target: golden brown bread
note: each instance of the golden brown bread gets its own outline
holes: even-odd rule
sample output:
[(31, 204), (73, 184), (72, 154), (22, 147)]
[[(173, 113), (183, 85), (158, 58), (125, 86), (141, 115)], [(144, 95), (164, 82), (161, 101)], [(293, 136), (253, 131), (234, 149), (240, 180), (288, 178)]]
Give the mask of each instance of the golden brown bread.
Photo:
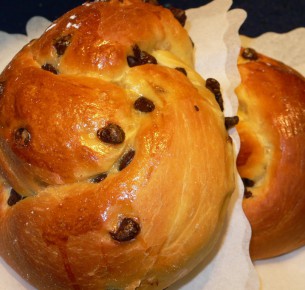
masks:
[(67, 13), (47, 29), (43, 36), (24, 47), (1, 74), (0, 123), (0, 138), (1, 146), (0, 161), (3, 178), (0, 200), (0, 255), (23, 277), (39, 289), (163, 289), (189, 272), (210, 252), (220, 235), (228, 201), (234, 186), (232, 145), (224, 124), (224, 117), (214, 96), (205, 86), (205, 81), (192, 70), (192, 44), (186, 32), (168, 9), (137, 0), (88, 2)]
[(250, 222), (253, 231), (250, 246), (250, 253), (253, 260), (273, 257), (286, 253), (305, 245), (305, 94), (305, 79), (298, 73), (284, 64), (258, 53), (251, 49), (242, 49), (238, 65), (242, 80), (241, 84), (237, 90), (239, 101), (239, 109), (238, 113), (240, 121), (237, 128), (241, 141), (241, 148), (237, 160), (238, 170), (246, 187), (243, 205), (244, 211)]

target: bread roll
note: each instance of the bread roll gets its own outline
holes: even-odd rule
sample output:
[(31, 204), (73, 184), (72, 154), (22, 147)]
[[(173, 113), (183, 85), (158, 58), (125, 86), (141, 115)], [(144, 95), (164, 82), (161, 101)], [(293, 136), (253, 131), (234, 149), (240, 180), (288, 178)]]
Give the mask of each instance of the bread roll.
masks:
[(305, 94), (305, 78), (284, 64), (258, 53), (252, 49), (242, 49), (238, 65), (242, 80), (241, 84), (237, 90), (239, 105), (238, 115), (240, 120), (237, 129), (241, 139), (241, 148), (237, 160), (238, 171), (243, 179), (246, 188), (243, 204), (244, 211), (250, 222), (253, 232), (250, 247), (251, 256), (253, 260), (274, 257), (291, 251), (305, 245)]
[(187, 33), (169, 9), (137, 0), (88, 2), (70, 11), (53, 23), (39, 39), (33, 41), (23, 48), (1, 74), (0, 123), (0, 164), (3, 178), (0, 199), (0, 251), (2, 258), (37, 289), (163, 289), (189, 272), (210, 253), (220, 235), (229, 199), (234, 187), (234, 160), (231, 140), (226, 130), (224, 116), (213, 93), (205, 87), (206, 83), (193, 69), (192, 43)]

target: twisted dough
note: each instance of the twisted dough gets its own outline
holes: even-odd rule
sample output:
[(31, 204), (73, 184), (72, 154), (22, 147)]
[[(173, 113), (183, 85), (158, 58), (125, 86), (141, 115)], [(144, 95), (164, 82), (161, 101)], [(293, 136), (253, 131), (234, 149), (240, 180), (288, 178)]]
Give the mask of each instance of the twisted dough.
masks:
[(210, 252), (220, 233), (227, 203), (234, 186), (232, 145), (224, 125), (224, 117), (214, 96), (205, 86), (205, 82), (192, 69), (192, 43), (186, 32), (168, 9), (137, 0), (113, 1), (87, 3), (70, 11), (52, 24), (40, 38), (31, 42), (16, 56), (0, 76), (1, 91), (0, 110), (1, 169), (3, 174), (2, 191), (0, 197), (0, 248), (2, 257), (21, 275), (39, 289), (163, 289), (190, 271)]

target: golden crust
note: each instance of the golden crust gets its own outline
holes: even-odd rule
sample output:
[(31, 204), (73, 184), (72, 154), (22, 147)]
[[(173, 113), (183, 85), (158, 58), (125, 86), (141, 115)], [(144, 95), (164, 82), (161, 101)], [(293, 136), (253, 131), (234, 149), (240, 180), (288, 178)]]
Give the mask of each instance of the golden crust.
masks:
[[(163, 289), (190, 271), (210, 252), (220, 234), (227, 203), (234, 186), (232, 145), (225, 129), (223, 116), (214, 97), (205, 87), (205, 82), (192, 70), (192, 45), (185, 31), (167, 9), (138, 1), (89, 2), (69, 12), (53, 24), (41, 38), (31, 43), (20, 52), (2, 74), (0, 81), (6, 84), (0, 102), (1, 167), (5, 177), (1, 195), (0, 251), (3, 258), (21, 275), (39, 289)], [(116, 144), (104, 143), (97, 135), (97, 131), (108, 124), (118, 124), (125, 133), (123, 141)], [(129, 67), (126, 58), (133, 54), (135, 45), (141, 50), (156, 58), (158, 64), (148, 64)], [(146, 113), (135, 109), (134, 102), (142, 95), (154, 103), (154, 110)], [(11, 206), (6, 203), (12, 188), (28, 197)], [(124, 240), (116, 234), (124, 220), (132, 222)], [(60, 41), (69, 42), (63, 54), (54, 45), (62, 36), (73, 35)], [(91, 178), (102, 173), (107, 173), (107, 177), (99, 183), (90, 182)], [(117, 169), (128, 152), (134, 153), (124, 163), (123, 170)], [(184, 67), (188, 76), (174, 68)], [(53, 65), (47, 70), (40, 68), (46, 64)]]
[(284, 64), (259, 54), (258, 59), (250, 61), (240, 57), (238, 64), (242, 82), (237, 91), (240, 104), (239, 113), (240, 121), (237, 127), (241, 140), (241, 149), (237, 161), (238, 170), (241, 176), (254, 181), (254, 186), (246, 189), (252, 193), (252, 197), (244, 198), (243, 207), (252, 227), (253, 232), (250, 247), (250, 252), (253, 259), (269, 258), (283, 254), (305, 245), (305, 196), (304, 192), (305, 184), (304, 172), (305, 150), (305, 80), (301, 75)]

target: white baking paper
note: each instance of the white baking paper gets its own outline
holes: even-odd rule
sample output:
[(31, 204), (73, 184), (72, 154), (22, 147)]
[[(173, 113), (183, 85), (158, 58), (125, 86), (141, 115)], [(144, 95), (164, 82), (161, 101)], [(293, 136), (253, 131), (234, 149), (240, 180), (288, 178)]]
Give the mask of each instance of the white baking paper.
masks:
[[(245, 11), (237, 9), (228, 11), (233, 1), (214, 1), (209, 4), (200, 8), (191, 9), (186, 12), (190, 21), (186, 27), (195, 44), (195, 60), (196, 70), (205, 78), (213, 77), (219, 81), (222, 87), (225, 105), (225, 116), (234, 116), (237, 112), (238, 102), (234, 90), (239, 83), (240, 79), (236, 64), (238, 55), (240, 48), (240, 40), (238, 35), (238, 31), (246, 16)], [(204, 262), (190, 275), (169, 289), (220, 290), (254, 290), (259, 289), (259, 281), (250, 259), (248, 249), (251, 230), (242, 210), (243, 186), (238, 174), (236, 174), (237, 183), (238, 185), (232, 197), (229, 207), (228, 222), (226, 225), (226, 231), (216, 255), (212, 259), (208, 265)], [(231, 130), (230, 134), (234, 141), (236, 153), (238, 152), (240, 145), (238, 136), (235, 130)]]
[[(212, 77), (218, 80), (221, 84), (224, 100), (226, 117), (236, 115), (238, 103), (234, 91), (240, 80), (236, 64), (240, 45), (240, 39), (238, 35), (238, 31), (246, 16), (245, 11), (236, 9), (228, 11), (233, 0), (215, 0), (209, 4), (199, 8), (187, 10), (188, 20), (186, 26), (195, 45), (196, 70), (205, 78)], [(259, 290), (259, 280), (249, 257), (248, 249), (251, 232), (249, 224), (245, 217), (241, 207), (243, 192), (243, 185), (237, 173), (236, 176), (237, 187), (230, 202), (227, 223), (225, 227), (225, 232), (215, 252), (210, 258), (209, 263), (204, 263), (198, 267), (188, 276), (168, 289), (175, 290), (181, 289), (198, 290)], [(26, 30), (28, 36), (18, 35), (11, 35), (0, 31), (0, 71), (4, 67), (17, 51), (30, 40), (40, 35), (50, 22), (40, 17), (34, 17), (28, 23)], [(4, 261), (0, 259), (0, 290), (33, 290), (33, 288), (24, 281), (11, 269), (6, 265)], [(229, 131), (234, 142), (236, 155), (239, 149), (239, 138), (235, 129)]]
[[(259, 275), (261, 283), (261, 290), (285, 290), (289, 289), (294, 290), (305, 290), (305, 247), (304, 247), (291, 253), (275, 258), (255, 262), (255, 267)], [(242, 43), (244, 47), (251, 47), (264, 54), (283, 62), (292, 67), (305, 76), (305, 27), (301, 27), (284, 34), (280, 34), (268, 32), (256, 38), (251, 38), (244, 36), (241, 37)]]

